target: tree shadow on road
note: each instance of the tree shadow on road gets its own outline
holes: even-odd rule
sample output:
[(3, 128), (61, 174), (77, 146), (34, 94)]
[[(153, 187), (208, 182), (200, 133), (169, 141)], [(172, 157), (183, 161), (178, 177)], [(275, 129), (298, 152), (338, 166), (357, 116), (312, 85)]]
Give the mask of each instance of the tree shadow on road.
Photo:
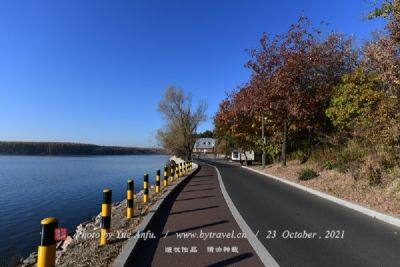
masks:
[(221, 221), (212, 222), (214, 223), (205, 224), (193, 227), (182, 229), (177, 231), (169, 232), (168, 231), (167, 236), (177, 235), (175, 234), (180, 233), (187, 232), (191, 231), (204, 228), (221, 224), (230, 222), (227, 220), (219, 220)]
[(213, 183), (209, 183), (199, 182), (195, 182), (197, 183), (192, 183), (192, 184), (187, 186), (188, 188), (191, 187), (204, 186), (208, 185), (208, 186), (212, 185), (216, 185)]
[(248, 258), (252, 257), (254, 255), (251, 253), (244, 253), (242, 254), (234, 257), (228, 258), (230, 259), (223, 260), (213, 264), (207, 265), (207, 267), (211, 267), (226, 266), (236, 264), (241, 261)]
[(215, 188), (203, 188), (205, 189), (193, 190), (187, 190), (181, 192), (184, 193), (199, 192), (206, 191), (215, 190)]
[[(167, 221), (174, 203), (179, 195), (189, 182), (195, 177), (195, 174), (193, 176), (188, 178), (181, 183), (177, 187), (168, 197), (159, 208), (158, 212), (153, 218), (149, 225), (147, 230), (153, 232), (156, 238), (151, 238), (146, 240), (142, 240), (137, 247), (131, 254), (125, 266), (151, 266), (157, 247), (159, 243), (160, 239), (164, 237), (163, 232), (164, 227)], [(198, 169), (195, 173), (200, 172), (201, 166), (200, 165)]]
[(170, 213), (170, 215), (174, 215), (186, 213), (200, 211), (212, 209), (220, 207), (216, 205), (213, 206), (205, 207), (204, 208), (190, 209)]
[(203, 199), (217, 197), (214, 195), (206, 195), (208, 196), (195, 197), (189, 198), (185, 198), (174, 200), (177, 201), (187, 201), (194, 200)]

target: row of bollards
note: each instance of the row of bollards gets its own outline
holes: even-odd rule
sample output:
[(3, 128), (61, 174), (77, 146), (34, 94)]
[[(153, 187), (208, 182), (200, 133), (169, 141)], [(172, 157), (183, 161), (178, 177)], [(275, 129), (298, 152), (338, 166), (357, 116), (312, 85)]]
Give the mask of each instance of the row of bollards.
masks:
[[(55, 267), (56, 251), (55, 229), (58, 228), (58, 220), (55, 218), (46, 218), (41, 221), (41, 240), (38, 249), (38, 254), (37, 267)], [(103, 197), (101, 211), (101, 225), (99, 245), (104, 247), (108, 242), (108, 234), (110, 233), (111, 225), (111, 217), (112, 191), (109, 189), (103, 189)], [(163, 187), (166, 187), (192, 170), (192, 162), (184, 162), (176, 165), (175, 168), (171, 167), (169, 169), (169, 177), (168, 174), (168, 166), (164, 167), (163, 180)], [(126, 218), (130, 219), (134, 217), (134, 180), (127, 180), (127, 192), (126, 196), (127, 202)], [(147, 173), (145, 173), (143, 183), (143, 202), (144, 204), (148, 203), (150, 199), (149, 194), (149, 177)], [(156, 176), (155, 193), (161, 193), (161, 171), (157, 169)]]

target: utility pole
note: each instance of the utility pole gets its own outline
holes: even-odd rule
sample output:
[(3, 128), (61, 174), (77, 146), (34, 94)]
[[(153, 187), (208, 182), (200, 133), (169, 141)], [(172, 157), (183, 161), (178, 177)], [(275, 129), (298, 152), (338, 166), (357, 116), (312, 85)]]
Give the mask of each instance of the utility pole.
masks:
[(262, 153), (262, 167), (265, 168), (266, 164), (266, 155), (265, 148), (266, 142), (264, 130), (264, 116), (262, 116), (262, 140), (263, 144)]

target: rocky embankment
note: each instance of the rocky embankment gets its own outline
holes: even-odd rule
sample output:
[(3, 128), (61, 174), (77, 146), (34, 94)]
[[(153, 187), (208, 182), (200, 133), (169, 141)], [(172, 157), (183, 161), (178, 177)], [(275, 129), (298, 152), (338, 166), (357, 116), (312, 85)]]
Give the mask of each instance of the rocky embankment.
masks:
[[(126, 219), (126, 200), (112, 204), (111, 226), (111, 230), (108, 244), (104, 246), (99, 246), (99, 242), (101, 225), (101, 213), (94, 217), (89, 221), (84, 222), (78, 225), (72, 235), (69, 235), (66, 240), (57, 243), (56, 248), (56, 266), (109, 266), (119, 254), (129, 237), (135, 235), (137, 227), (147, 213), (149, 209), (159, 198), (164, 196), (166, 190), (162, 187), (162, 192), (156, 195), (154, 185), (150, 189), (150, 200), (147, 204), (143, 204), (143, 193), (142, 191), (134, 195), (134, 218), (130, 219)], [(37, 252), (33, 252), (27, 258), (23, 260), (19, 266), (24, 267), (31, 267), (36, 266), (37, 258)]]
[[(66, 240), (58, 242), (56, 246), (56, 266), (108, 266), (119, 253), (124, 243), (129, 237), (135, 233), (135, 229), (143, 217), (148, 209), (158, 198), (154, 193), (151, 200), (147, 205), (142, 204), (142, 193), (135, 195), (135, 215), (133, 219), (126, 219), (126, 200), (112, 204), (111, 229), (109, 243), (105, 246), (99, 246), (101, 216), (101, 212), (91, 220), (79, 224), (73, 234), (68, 236)], [(31, 267), (36, 266), (37, 256), (37, 252), (32, 252), (29, 257), (24, 260), (20, 266), (27, 267)]]

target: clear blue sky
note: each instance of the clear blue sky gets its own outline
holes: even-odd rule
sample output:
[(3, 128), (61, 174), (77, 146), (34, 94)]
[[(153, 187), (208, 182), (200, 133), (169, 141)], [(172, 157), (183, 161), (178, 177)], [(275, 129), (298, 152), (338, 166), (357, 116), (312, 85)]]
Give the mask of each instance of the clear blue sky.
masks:
[(243, 67), (248, 58), (245, 48), (257, 47), (262, 32), (279, 33), (286, 30), (302, 12), (316, 23), (322, 20), (330, 22), (329, 29), (355, 35), (359, 43), (370, 36), (371, 31), (382, 27), (383, 21), (365, 21), (362, 16), (372, 7), (369, 0), (347, 0), (325, 1), (318, 0), (232, 1), (225, 0), (201, 1), (91, 0), (47, 0), (2, 0), (0, 5), (0, 140), (66, 141), (85, 142), (99, 144), (149, 146), (155, 144), (154, 137), (157, 128), (163, 125), (162, 119), (155, 109), (164, 89), (171, 84), (182, 87), (194, 95), (194, 102), (202, 98), (208, 102), (208, 112), (210, 119), (200, 130), (212, 128), (212, 117), (226, 93), (247, 80), (250, 72)]

